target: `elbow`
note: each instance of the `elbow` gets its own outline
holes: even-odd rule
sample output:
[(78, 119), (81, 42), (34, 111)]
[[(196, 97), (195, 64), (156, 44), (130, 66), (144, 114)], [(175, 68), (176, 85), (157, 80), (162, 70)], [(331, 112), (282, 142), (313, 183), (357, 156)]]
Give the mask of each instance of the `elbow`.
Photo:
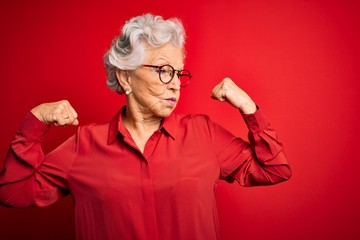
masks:
[(245, 187), (258, 186), (262, 186), (275, 185), (284, 182), (288, 180), (292, 177), (292, 173), (291, 168), (287, 165), (284, 165), (280, 166), (272, 167), (264, 169), (259, 172), (248, 174), (247, 175), (242, 177), (238, 177), (237, 179), (240, 185)]
[(24, 200), (18, 199), (16, 199), (12, 196), (4, 195), (4, 194), (0, 192), (0, 206), (1, 206), (9, 208), (20, 208), (31, 207), (31, 205)]
[(275, 168), (271, 169), (271, 171), (267, 171), (264, 183), (264, 185), (273, 185), (278, 184), (284, 182), (288, 180), (292, 177), (292, 171), (289, 165), (281, 165), (283, 166), (278, 166)]
[(275, 184), (287, 181), (288, 180), (292, 177), (292, 171), (289, 165), (285, 165), (281, 167), (281, 171), (280, 174), (278, 174), (276, 179), (274, 183)]
[(16, 184), (3, 184), (5, 185), (0, 185), (0, 205), (5, 207), (12, 208), (24, 208), (31, 207), (35, 206), (33, 202), (33, 195), (28, 186), (13, 186)]
[(292, 176), (292, 171), (289, 165), (286, 165), (286, 166), (285, 170), (283, 174), (284, 174), (284, 177), (285, 181), (290, 179)]

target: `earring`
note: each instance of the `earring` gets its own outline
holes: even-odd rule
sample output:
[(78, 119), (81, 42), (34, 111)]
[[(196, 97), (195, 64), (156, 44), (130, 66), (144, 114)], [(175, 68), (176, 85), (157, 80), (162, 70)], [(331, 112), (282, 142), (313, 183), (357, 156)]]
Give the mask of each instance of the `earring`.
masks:
[(125, 94), (127, 95), (131, 92), (130, 91), (127, 87), (123, 90), (125, 90)]

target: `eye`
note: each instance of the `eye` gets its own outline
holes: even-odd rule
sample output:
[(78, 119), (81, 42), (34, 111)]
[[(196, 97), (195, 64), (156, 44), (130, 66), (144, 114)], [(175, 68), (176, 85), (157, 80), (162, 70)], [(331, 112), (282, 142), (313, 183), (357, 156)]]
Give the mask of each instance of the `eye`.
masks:
[(164, 69), (162, 68), (158, 68), (154, 71), (156, 71), (156, 73), (158, 73), (162, 75), (168, 72)]
[(169, 65), (165, 65), (163, 66), (162, 66), (158, 68), (157, 69), (157, 73), (161, 74), (159, 75), (164, 75), (166, 74), (172, 76), (174, 72), (172, 67)]

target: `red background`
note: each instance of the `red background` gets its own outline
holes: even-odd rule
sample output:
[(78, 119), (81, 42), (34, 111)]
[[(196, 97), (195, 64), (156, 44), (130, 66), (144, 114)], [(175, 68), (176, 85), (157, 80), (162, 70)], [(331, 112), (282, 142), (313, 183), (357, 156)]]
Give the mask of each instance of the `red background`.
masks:
[[(4, 157), (12, 137), (26, 112), (39, 103), (67, 98), (77, 110), (81, 124), (108, 120), (124, 102), (124, 98), (108, 90), (105, 84), (105, 74), (101, 58), (126, 19), (143, 13), (150, 12), (168, 17), (176, 16), (183, 19), (188, 35), (186, 67), (195, 75), (189, 87), (182, 90), (182, 99), (176, 111), (181, 112), (208, 114), (216, 121), (240, 136), (245, 137), (247, 131), (243, 123), (239, 124), (239, 113), (224, 103), (215, 102), (209, 98), (212, 89), (223, 77), (230, 77), (251, 96), (264, 111), (284, 143), (286, 153), (293, 169), (293, 178), (286, 183), (269, 187), (243, 188), (235, 184), (221, 183), (218, 189), (218, 203), (223, 239), (359, 239), (360, 202), (358, 172), (360, 165), (358, 153), (359, 118), (359, 60), (360, 22), (358, 1), (310, 1), (306, 0), (280, 1), (169, 1), (51, 1), (8, 1), (0, 2), (0, 103), (1, 119), (0, 158)], [(39, 209), (11, 209), (0, 207), (0, 236), (1, 240), (14, 239), (74, 239), (74, 220), (71, 197), (48, 207)], [(49, 151), (73, 133), (75, 128), (52, 128), (44, 145), (45, 151)]]

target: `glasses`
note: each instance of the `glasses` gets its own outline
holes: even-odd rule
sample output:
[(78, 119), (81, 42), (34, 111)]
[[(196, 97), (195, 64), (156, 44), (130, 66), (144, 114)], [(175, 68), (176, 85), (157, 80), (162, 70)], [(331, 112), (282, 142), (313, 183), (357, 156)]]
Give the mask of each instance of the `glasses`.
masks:
[(143, 67), (147, 67), (155, 69), (155, 71), (159, 74), (159, 78), (162, 83), (167, 84), (171, 82), (176, 74), (180, 81), (180, 85), (181, 87), (185, 87), (189, 84), (192, 77), (192, 74), (187, 70), (175, 70), (172, 66), (167, 64), (167, 65), (158, 66), (152, 65), (142, 65)]

